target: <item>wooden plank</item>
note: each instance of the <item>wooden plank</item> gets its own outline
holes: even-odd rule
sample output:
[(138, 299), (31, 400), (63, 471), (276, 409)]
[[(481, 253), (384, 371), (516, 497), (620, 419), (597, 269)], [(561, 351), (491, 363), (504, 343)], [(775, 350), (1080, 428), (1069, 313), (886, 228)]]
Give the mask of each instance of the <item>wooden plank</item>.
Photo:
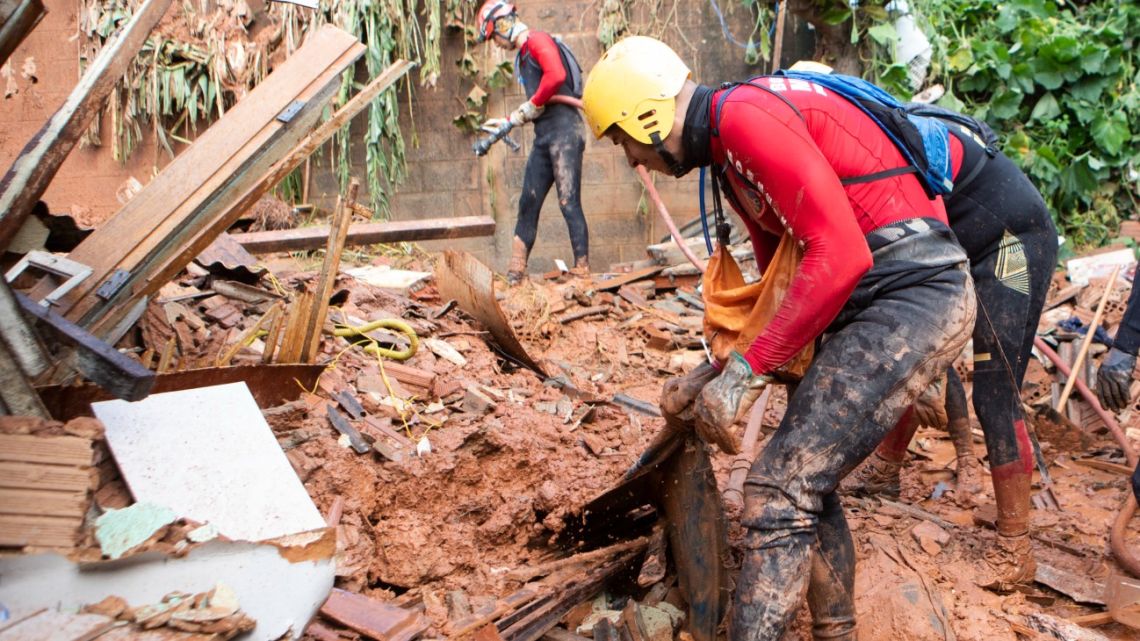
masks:
[[(62, 311), (74, 321), (83, 313), (71, 309), (78, 301), (87, 299), (118, 267), (133, 273), (138, 262), (168, 237), (172, 230), (182, 229), (191, 210), (232, 185), (232, 178), (239, 169), (247, 170), (270, 138), (287, 126), (276, 117), (294, 101), (323, 97), (325, 87), (339, 79), (338, 74), (356, 58), (341, 60), (350, 52), (359, 52), (362, 47), (356, 39), (335, 27), (326, 26), (308, 38), (304, 46), (291, 56), (195, 141), (113, 217), (76, 247), (69, 257), (93, 268), (92, 276), (69, 294), (61, 303)], [(308, 130), (301, 131), (299, 118), (315, 125), (315, 117), (306, 119), (303, 114), (316, 105), (310, 104), (289, 123), (296, 133), (283, 146), (288, 149)], [(204, 249), (204, 245), (194, 252), (191, 259)]]
[(86, 490), (79, 492), (64, 492), (47, 490), (7, 489), (0, 488), (0, 515), (50, 516), (83, 518), (88, 503)]
[(664, 266), (657, 265), (617, 276), (611, 279), (600, 281), (595, 281), (591, 287), (597, 291), (614, 291), (627, 284), (655, 276), (663, 270)]
[(328, 599), (320, 608), (320, 614), (377, 641), (410, 641), (428, 628), (428, 621), (416, 611), (412, 611), (365, 596), (334, 588)]
[(38, 490), (49, 490), (77, 492), (92, 489), (94, 481), (91, 470), (59, 465), (32, 464), (12, 462), (0, 462), (0, 488), (18, 488)]
[[(188, 264), (208, 244), (234, 222), (242, 212), (232, 207), (233, 200), (287, 148), (316, 124), (323, 106), (335, 93), (341, 66), (330, 68), (301, 97), (306, 105), (286, 126), (276, 123), (267, 127), (257, 144), (257, 149), (243, 153), (247, 161), (213, 179), (195, 197), (193, 202), (184, 203), (173, 218), (180, 221), (177, 226), (171, 227), (168, 219), (140, 245), (130, 252), (119, 267), (129, 273), (126, 285), (107, 300), (89, 296), (71, 309), (70, 316), (101, 338), (116, 324), (121, 311), (130, 300), (156, 292)], [(361, 46), (341, 59), (345, 68), (364, 50)], [(237, 164), (238, 159), (230, 159), (225, 166)]]
[(39, 547), (60, 547), (69, 548), (75, 545), (83, 519), (76, 518), (10, 515), (0, 515), (0, 547), (21, 547), (32, 545)]
[(114, 86), (132, 62), (151, 31), (165, 13), (172, 0), (146, 0), (117, 35), (103, 47), (84, 73), (78, 84), (62, 105), (24, 148), (0, 183), (0, 248), (6, 247), (44, 193), (71, 150), (102, 107)]
[(31, 383), (22, 371), (20, 362), (4, 340), (0, 340), (0, 414), (49, 417), (46, 408), (33, 388)]
[(93, 460), (92, 443), (89, 439), (70, 436), (52, 436), (46, 437), (18, 434), (0, 434), (0, 461), (35, 463), (44, 463), (56, 465), (80, 467), (90, 466)]
[[(346, 239), (346, 246), (351, 246), (488, 236), (493, 235), (495, 228), (495, 220), (487, 216), (469, 216), (463, 217), (391, 221), (379, 223), (353, 224), (349, 229)], [(232, 234), (233, 238), (253, 254), (261, 254), (286, 251), (299, 251), (319, 249), (329, 237), (329, 226), (316, 226), (297, 229)]]
[(41, 0), (8, 0), (0, 4), (0, 65), (4, 64), (7, 59), (42, 18), (46, 14)]
[(287, 148), (316, 124), (324, 104), (331, 99), (339, 83), (340, 70), (351, 65), (352, 60), (364, 51), (363, 45), (342, 57), (340, 65), (331, 68), (301, 96), (307, 105), (283, 128), (279, 127), (253, 155), (250, 161), (227, 176), (221, 183), (177, 228), (166, 229), (163, 236), (152, 244), (152, 249), (143, 254), (141, 248), (135, 250), (126, 260), (133, 265), (127, 286), (110, 300), (99, 303), (97, 308), (83, 316), (84, 322), (96, 335), (102, 337), (116, 321), (123, 301), (155, 293), (196, 257), (204, 247), (236, 221), (243, 212), (232, 205), (239, 194)]
[(118, 398), (133, 401), (140, 400), (149, 394), (154, 384), (155, 374), (136, 361), (128, 357), (110, 345), (100, 340), (62, 316), (18, 293), (15, 297), (25, 312), (39, 321), (40, 326), (50, 331), (52, 336), (60, 343), (76, 351), (76, 368), (89, 380), (97, 384)]
[(28, 376), (34, 378), (45, 372), (50, 366), (46, 351), (25, 317), (15, 293), (5, 279), (0, 276), (0, 333), (20, 364), (21, 370)]
[(403, 384), (409, 385), (427, 390), (431, 390), (436, 374), (430, 371), (394, 362), (385, 361), (383, 365), (383, 370), (385, 374), (394, 378)]
[(328, 237), (325, 255), (314, 292), (314, 302), (305, 323), (305, 332), (302, 339), (301, 356), (302, 362), (310, 363), (315, 360), (320, 344), (322, 329), (327, 316), (329, 297), (335, 285), (335, 280), (339, 271), (340, 257), (343, 250), (346, 235), (352, 219), (352, 212), (359, 188), (359, 182), (354, 178), (350, 182), (347, 192), (338, 202), (332, 218), (332, 230)]

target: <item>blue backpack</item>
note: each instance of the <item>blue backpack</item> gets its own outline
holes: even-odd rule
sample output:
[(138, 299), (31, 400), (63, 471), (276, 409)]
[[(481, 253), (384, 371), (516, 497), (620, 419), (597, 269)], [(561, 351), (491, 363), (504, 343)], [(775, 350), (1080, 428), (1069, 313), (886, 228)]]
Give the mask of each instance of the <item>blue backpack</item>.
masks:
[[(875, 122), (894, 144), (907, 162), (907, 166), (864, 175), (840, 179), (843, 185), (864, 183), (914, 172), (929, 198), (950, 193), (954, 188), (948, 131), (945, 123), (938, 119), (908, 112), (905, 105), (884, 90), (860, 78), (838, 74), (825, 74), (810, 72), (782, 70), (773, 75), (811, 82), (831, 90), (856, 106)], [(794, 104), (783, 94), (751, 81), (744, 83), (771, 93), (780, 98), (799, 114)], [(720, 104), (717, 104), (717, 118), (719, 122)]]

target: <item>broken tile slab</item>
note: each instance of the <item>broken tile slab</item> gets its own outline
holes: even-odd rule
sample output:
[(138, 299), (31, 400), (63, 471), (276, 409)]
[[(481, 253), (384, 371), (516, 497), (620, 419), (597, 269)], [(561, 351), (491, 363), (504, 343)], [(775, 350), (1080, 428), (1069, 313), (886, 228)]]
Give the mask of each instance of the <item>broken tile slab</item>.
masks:
[(95, 522), (95, 537), (99, 544), (104, 556), (114, 560), (120, 558), (130, 551), (146, 542), (157, 532), (177, 520), (178, 516), (168, 507), (142, 502), (119, 510), (111, 509), (103, 513)]
[(295, 474), (244, 382), (153, 395), (135, 403), (116, 400), (92, 404), (93, 410), (106, 427), (106, 438), (125, 480), (136, 500), (170, 507), (178, 516), (214, 525), (221, 534), (233, 540), (260, 541), (323, 528), (325, 522)]
[(322, 615), (377, 641), (410, 641), (428, 628), (428, 620), (417, 611), (409, 610), (362, 595), (335, 588), (320, 610)]
[(193, 594), (212, 591), (221, 582), (231, 589), (243, 612), (257, 622), (256, 628), (241, 639), (252, 641), (273, 641), (283, 637), (296, 639), (328, 595), (334, 579), (333, 546), (307, 548), (309, 554), (289, 560), (279, 545), (224, 541), (212, 541), (191, 549), (184, 557), (172, 558), (155, 550), (117, 561), (77, 564), (57, 554), (24, 555), (0, 559), (0, 600), (12, 615), (13, 620), (44, 608), (74, 611), (87, 604), (97, 603), (113, 594), (132, 604), (160, 603), (167, 594), (175, 591)]
[(380, 288), (397, 290), (407, 293), (420, 287), (425, 280), (433, 275), (429, 272), (423, 272), (394, 269), (386, 265), (371, 265), (345, 270), (348, 274), (361, 281)]

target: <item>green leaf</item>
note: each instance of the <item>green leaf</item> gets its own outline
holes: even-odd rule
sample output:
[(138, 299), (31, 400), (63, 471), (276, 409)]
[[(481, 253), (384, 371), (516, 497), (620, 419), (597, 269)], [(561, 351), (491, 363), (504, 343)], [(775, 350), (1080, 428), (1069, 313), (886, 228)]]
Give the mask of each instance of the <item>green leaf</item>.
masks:
[(848, 7), (834, 7), (825, 12), (821, 18), (824, 23), (828, 25), (835, 26), (842, 24), (852, 17), (852, 10)]
[(1091, 126), (1091, 133), (1093, 138), (1104, 151), (1111, 155), (1117, 155), (1121, 150), (1125, 142), (1131, 137), (1127, 117), (1124, 113), (1118, 111), (1109, 116), (1103, 114), (1094, 119)]
[(1017, 114), (1024, 95), (1019, 92), (1006, 90), (996, 94), (991, 102), (991, 112), (995, 118), (1003, 120), (1014, 118)]
[(876, 42), (881, 45), (891, 47), (895, 46), (898, 40), (898, 36), (895, 27), (889, 23), (880, 23), (868, 29), (867, 34)]
[(961, 47), (946, 59), (952, 72), (956, 72), (965, 71), (973, 64), (974, 60), (972, 52), (969, 47)]
[(1092, 103), (1098, 103), (1100, 100), (1105, 89), (1111, 82), (1111, 78), (1100, 76), (1086, 76), (1067, 87), (1067, 91), (1070, 97)]
[(1046, 93), (1038, 101), (1031, 112), (1030, 121), (1048, 121), (1060, 115), (1061, 111), (1060, 107), (1056, 99), (1052, 93)]

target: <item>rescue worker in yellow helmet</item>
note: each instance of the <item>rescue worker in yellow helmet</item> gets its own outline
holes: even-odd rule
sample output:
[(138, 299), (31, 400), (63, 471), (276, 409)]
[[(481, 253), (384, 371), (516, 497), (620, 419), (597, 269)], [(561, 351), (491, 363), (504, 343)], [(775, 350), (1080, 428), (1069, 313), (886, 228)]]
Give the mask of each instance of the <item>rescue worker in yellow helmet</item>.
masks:
[(713, 89), (691, 81), (689, 69), (667, 45), (651, 38), (630, 37), (611, 46), (588, 75), (583, 98), (585, 117), (593, 133), (622, 146), (630, 163), (680, 177), (695, 167), (708, 166), (750, 233), (758, 265), (763, 273), (785, 232), (803, 246), (803, 257), (773, 318), (746, 350), (714, 364), (720, 373), (704, 386), (675, 385), (675, 389), (699, 389), (693, 401), (699, 437), (729, 452), (739, 450), (736, 424), (778, 368), (811, 342), (826, 336), (791, 399), (780, 425), (754, 461), (745, 482), (744, 557), (733, 602), (729, 638), (735, 641), (778, 641), (788, 628), (813, 577), (809, 598), (815, 638), (854, 640), (854, 546), (836, 490), (841, 479), (869, 455), (938, 372), (942, 373), (964, 346), (974, 320), (974, 302), (965, 253), (952, 237), (941, 202), (930, 198), (914, 174), (897, 171), (908, 162), (875, 121), (837, 94), (807, 80), (771, 76)]

